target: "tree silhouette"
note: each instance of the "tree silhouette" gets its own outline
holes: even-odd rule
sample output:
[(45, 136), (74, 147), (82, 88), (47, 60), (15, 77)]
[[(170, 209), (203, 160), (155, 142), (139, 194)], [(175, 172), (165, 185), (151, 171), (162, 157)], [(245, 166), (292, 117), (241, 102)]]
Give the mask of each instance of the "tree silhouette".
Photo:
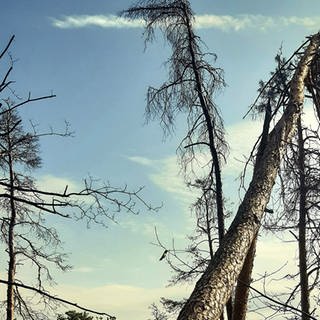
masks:
[[(137, 3), (121, 13), (124, 17), (132, 19), (143, 19), (146, 23), (144, 35), (146, 43), (155, 39), (155, 29), (159, 28), (172, 49), (172, 54), (167, 63), (169, 67), (169, 79), (158, 88), (149, 87), (147, 94), (147, 104), (146, 111), (147, 119), (159, 119), (166, 134), (171, 132), (178, 114), (183, 113), (187, 115), (187, 133), (178, 148), (179, 161), (184, 173), (186, 182), (189, 187), (197, 188), (201, 194), (194, 207), (197, 215), (199, 236), (205, 237), (212, 257), (216, 229), (218, 234), (218, 244), (222, 241), (225, 231), (225, 219), (221, 172), (221, 166), (225, 162), (228, 151), (222, 119), (218, 109), (213, 100), (213, 96), (224, 84), (222, 70), (212, 65), (208, 60), (214, 62), (216, 58), (214, 54), (202, 51), (203, 44), (193, 29), (194, 16), (189, 1), (145, 0)], [(187, 250), (193, 260), (191, 266), (186, 263), (181, 269), (170, 260), (167, 260), (175, 273), (173, 282), (190, 280), (202, 273), (211, 257), (201, 257), (200, 250), (195, 239)], [(201, 173), (195, 168), (200, 155), (207, 158), (207, 170)], [(229, 318), (231, 319), (231, 301), (228, 305)], [(166, 300), (167, 306), (172, 305), (172, 301)], [(217, 223), (217, 230), (213, 224), (213, 222)], [(168, 252), (173, 253), (173, 249)], [(170, 254), (166, 256), (170, 259)]]
[[(44, 309), (56, 301), (69, 304), (78, 307), (78, 305), (50, 294), (46, 289), (46, 285), (54, 282), (50, 271), (53, 266), (64, 271), (69, 269), (63, 253), (59, 253), (59, 248), (61, 244), (57, 230), (46, 223), (46, 216), (52, 215), (62, 219), (81, 219), (89, 223), (96, 223), (106, 226), (121, 211), (137, 214), (140, 206), (148, 210), (154, 210), (158, 209), (146, 203), (140, 195), (142, 188), (134, 191), (128, 190), (127, 186), (121, 187), (114, 187), (90, 176), (83, 180), (83, 185), (77, 190), (69, 190), (69, 186), (61, 186), (61, 192), (57, 192), (46, 189), (40, 189), (31, 173), (41, 165), (41, 159), (39, 155), (39, 138), (46, 135), (55, 136), (66, 136), (70, 135), (69, 131), (61, 133), (50, 132), (38, 134), (34, 125), (27, 131), (19, 114), (19, 108), (34, 102), (54, 97), (54, 95), (32, 98), (31, 94), (24, 100), (18, 97), (11, 86), (13, 82), (9, 78), (13, 65), (13, 60), (9, 54), (10, 66), (3, 78), (0, 88), (0, 94), (7, 93), (8, 97), (1, 99), (0, 124), (0, 220), (1, 224), (0, 239), (6, 247), (8, 255), (8, 272), (6, 281), (2, 280), (0, 282), (7, 285), (6, 314), (6, 320), (13, 320), (18, 313), (22, 319), (34, 320), (39, 319), (49, 319), (46, 313), (39, 311), (38, 305), (42, 304)], [(20, 270), (30, 266), (34, 272), (34, 285), (27, 284), (25, 280), (19, 277)], [(13, 36), (4, 50), (0, 55), (0, 63), (14, 40)], [(31, 301), (21, 288), (28, 290), (36, 294)], [(98, 314), (104, 315), (109, 319), (115, 319), (111, 315), (90, 310)], [(35, 298), (37, 307), (33, 309)], [(20, 99), (17, 103), (13, 99)], [(81, 309), (89, 310), (80, 306)]]

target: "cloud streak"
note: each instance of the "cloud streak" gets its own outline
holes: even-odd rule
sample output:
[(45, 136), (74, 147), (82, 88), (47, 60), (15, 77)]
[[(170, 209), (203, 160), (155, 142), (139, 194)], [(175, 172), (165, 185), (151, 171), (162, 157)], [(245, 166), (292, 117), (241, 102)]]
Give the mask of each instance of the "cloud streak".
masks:
[(58, 28), (63, 29), (70, 29), (90, 27), (111, 28), (138, 28), (143, 26), (143, 20), (130, 20), (120, 17), (113, 15), (74, 15), (70, 16), (65, 16), (60, 19), (52, 18), (52, 25)]
[[(262, 31), (282, 27), (290, 27), (295, 26), (313, 30), (317, 30), (320, 23), (320, 16), (306, 17), (289, 16), (287, 17), (283, 16), (275, 17), (260, 15), (251, 15), (247, 14), (231, 16), (232, 15), (216, 15), (209, 14), (205, 15), (195, 15), (195, 27), (201, 29), (207, 29), (212, 28), (224, 31), (241, 31), (247, 29), (253, 29)], [(143, 20), (139, 19), (131, 20), (109, 14), (110, 15), (76, 15), (64, 16), (60, 18), (52, 18), (52, 26), (62, 29), (72, 29), (92, 27), (109, 28), (141, 28), (144, 24)]]

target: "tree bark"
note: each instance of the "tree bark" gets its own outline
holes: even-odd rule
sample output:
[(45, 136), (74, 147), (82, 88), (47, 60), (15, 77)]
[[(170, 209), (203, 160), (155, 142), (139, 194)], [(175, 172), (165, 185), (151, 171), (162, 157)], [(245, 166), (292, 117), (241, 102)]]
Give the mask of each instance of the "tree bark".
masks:
[(287, 143), (291, 140), (293, 134), (297, 126), (297, 120), (300, 114), (302, 108), (304, 97), (304, 82), (308, 73), (310, 64), (319, 46), (319, 41), (320, 35), (317, 34), (311, 37), (310, 42), (298, 65), (295, 73), (291, 81), (290, 94), (288, 105), (283, 114), (270, 134), (268, 143), (264, 151), (260, 161), (256, 165), (251, 182), (243, 200), (239, 208), (236, 216), (213, 259), (202, 276), (197, 282), (194, 290), (179, 314), (178, 320), (218, 320), (238, 278), (249, 249), (258, 232), (265, 208), (268, 202), (277, 174), (280, 165), (280, 161)]
[(246, 320), (247, 309), (249, 294), (249, 286), (252, 280), (251, 280), (253, 268), (256, 249), (257, 237), (255, 237), (251, 245), (247, 255), (243, 266), (238, 278), (237, 285), (235, 290), (235, 294), (233, 308), (232, 320)]
[(309, 302), (309, 290), (307, 268), (307, 260), (306, 237), (306, 218), (307, 214), (306, 203), (306, 197), (305, 170), (305, 160), (304, 143), (302, 127), (301, 122), (301, 117), (299, 117), (298, 122), (298, 150), (299, 154), (298, 157), (299, 179), (299, 193), (300, 197), (299, 202), (299, 236), (298, 240), (299, 254), (299, 265), (300, 283), (301, 295), (300, 293), (301, 310), (303, 311), (301, 320), (306, 320), (310, 319), (308, 315), (310, 307)]
[[(255, 255), (256, 249), (257, 235), (253, 241), (249, 250), (240, 274), (237, 283), (233, 305), (232, 320), (245, 320), (246, 318), (248, 302), (249, 294), (250, 289), (249, 286), (252, 280), (252, 275), (254, 264)], [(263, 129), (259, 146), (256, 157), (255, 166), (257, 167), (259, 166), (259, 162), (264, 153), (264, 151), (268, 143), (269, 135), (270, 124), (272, 116), (272, 111), (271, 106), (269, 101), (266, 107), (265, 112), (265, 116), (264, 120)]]

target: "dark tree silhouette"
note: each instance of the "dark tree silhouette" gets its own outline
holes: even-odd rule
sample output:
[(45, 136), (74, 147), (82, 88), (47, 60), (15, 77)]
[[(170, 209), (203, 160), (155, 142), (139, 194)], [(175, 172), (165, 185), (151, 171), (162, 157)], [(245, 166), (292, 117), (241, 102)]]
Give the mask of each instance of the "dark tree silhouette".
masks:
[[(140, 207), (150, 210), (157, 209), (152, 207), (143, 200), (140, 195), (142, 187), (135, 191), (128, 191), (127, 186), (121, 187), (114, 187), (91, 177), (83, 180), (83, 186), (78, 190), (69, 190), (69, 186), (61, 186), (61, 192), (55, 192), (45, 189), (40, 189), (31, 173), (41, 165), (41, 159), (39, 155), (39, 138), (46, 135), (70, 136), (69, 130), (63, 133), (50, 132), (38, 134), (32, 125), (29, 131), (24, 128), (22, 119), (19, 114), (19, 108), (28, 105), (32, 102), (43, 100), (54, 97), (54, 95), (32, 98), (30, 93), (28, 98), (24, 100), (18, 97), (11, 86), (13, 82), (9, 78), (13, 61), (9, 55), (10, 66), (0, 85), (0, 94), (6, 93), (9, 97), (1, 98), (0, 111), (0, 221), (1, 225), (0, 236), (8, 254), (8, 268), (7, 281), (0, 282), (7, 285), (6, 314), (6, 320), (15, 320), (15, 314), (19, 314), (22, 319), (34, 320), (39, 319), (48, 319), (47, 315), (39, 311), (39, 307), (34, 308), (32, 303), (20, 288), (26, 289), (36, 294), (39, 300), (36, 304), (43, 303), (45, 309), (54, 301), (65, 303), (69, 301), (52, 296), (46, 289), (46, 285), (53, 282), (50, 270), (53, 266), (63, 271), (69, 268), (65, 261), (65, 255), (59, 252), (60, 242), (57, 230), (46, 223), (46, 216), (53, 215), (62, 219), (81, 219), (89, 223), (97, 223), (107, 227), (108, 222), (115, 219), (116, 214), (121, 211), (137, 214)], [(19, 271), (27, 265), (33, 267), (35, 284), (30, 286), (19, 275)], [(4, 50), (0, 55), (0, 63), (14, 40), (13, 36)], [(115, 318), (105, 313), (109, 320)], [(13, 99), (20, 99), (16, 104)], [(76, 307), (78, 305), (68, 302)]]
[[(225, 140), (223, 122), (218, 109), (213, 100), (213, 94), (224, 85), (224, 81), (221, 69), (214, 67), (208, 61), (214, 62), (216, 58), (215, 54), (202, 52), (203, 43), (193, 30), (194, 15), (191, 9), (189, 1), (183, 0), (170, 1), (164, 0), (144, 0), (137, 3), (121, 14), (125, 17), (132, 19), (144, 19), (146, 24), (144, 35), (146, 42), (154, 41), (155, 29), (159, 28), (172, 48), (172, 54), (167, 62), (169, 66), (169, 79), (158, 88), (149, 87), (147, 95), (147, 106), (146, 111), (147, 119), (159, 119), (166, 133), (172, 132), (176, 116), (181, 113), (187, 114), (188, 131), (178, 148), (179, 160), (188, 185), (201, 191), (201, 195), (194, 206), (197, 215), (198, 227), (201, 237), (205, 236), (210, 253), (209, 258), (201, 255), (201, 248), (196, 244), (202, 242), (195, 239), (187, 250), (194, 261), (180, 268), (170, 260), (167, 261), (176, 273), (174, 282), (193, 279), (201, 273), (213, 255), (214, 249), (215, 227), (213, 222), (217, 223), (218, 242), (221, 243), (225, 232), (225, 219), (221, 172), (221, 166), (225, 161), (229, 149)], [(208, 158), (208, 170), (200, 175), (196, 164), (200, 154)], [(231, 303), (230, 301), (228, 311), (231, 320)], [(182, 259), (176, 255), (177, 260)], [(171, 254), (175, 250), (169, 250)], [(172, 304), (168, 300), (167, 305)]]
[(194, 319), (219, 319), (224, 306), (229, 298), (234, 285), (238, 278), (250, 247), (255, 238), (260, 227), (260, 222), (263, 217), (280, 165), (281, 158), (297, 127), (297, 122), (302, 110), (304, 99), (305, 82), (309, 73), (311, 63), (318, 58), (316, 54), (319, 48), (320, 38), (318, 33), (309, 38), (308, 45), (300, 59), (290, 83), (290, 98), (281, 117), (270, 132), (268, 138), (268, 143), (265, 147), (260, 159), (255, 165), (251, 182), (237, 213), (222, 243), (208, 267), (197, 283), (193, 292), (179, 315), (178, 320)]

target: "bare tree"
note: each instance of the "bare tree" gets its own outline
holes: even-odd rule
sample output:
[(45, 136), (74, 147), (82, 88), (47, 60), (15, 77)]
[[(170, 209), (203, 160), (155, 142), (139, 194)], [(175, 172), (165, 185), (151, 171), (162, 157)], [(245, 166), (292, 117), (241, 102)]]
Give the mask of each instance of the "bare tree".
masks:
[[(317, 287), (318, 283), (317, 275), (318, 255), (313, 253), (318, 246), (317, 242), (318, 236), (316, 227), (318, 219), (315, 212), (317, 205), (317, 190), (314, 186), (318, 185), (319, 168), (317, 160), (319, 155), (318, 129), (312, 129), (302, 126), (303, 114), (297, 120), (297, 131), (287, 148), (280, 169), (280, 190), (276, 191), (273, 197), (275, 203), (283, 203), (272, 214), (267, 216), (263, 225), (268, 231), (285, 233), (289, 231), (297, 242), (298, 250), (298, 262), (299, 270), (294, 274), (287, 274), (284, 278), (292, 280), (297, 279), (298, 284), (291, 289), (278, 294), (279, 298), (286, 301), (280, 305), (269, 302), (262, 307), (257, 306), (256, 310), (267, 307), (277, 312), (281, 309), (291, 319), (289, 304), (295, 304), (298, 299), (301, 307), (301, 312), (302, 319), (311, 319), (317, 310), (310, 311), (310, 295), (313, 288)], [(301, 56), (300, 48), (287, 60), (281, 57), (281, 52), (276, 56), (277, 68), (267, 83), (260, 82), (259, 95), (251, 109), (258, 113), (265, 112), (270, 115), (269, 120), (280, 114), (290, 99), (290, 80), (295, 69), (297, 62)], [(317, 116), (319, 104), (317, 99), (318, 63), (315, 58), (310, 67), (308, 76), (305, 83), (306, 88), (311, 94), (305, 96), (313, 105)], [(249, 281), (244, 281), (244, 285), (249, 289)], [(263, 145), (264, 135), (262, 135), (260, 146)], [(257, 159), (261, 151), (257, 150)], [(310, 269), (314, 271), (309, 274)], [(299, 299), (295, 298), (299, 295)]]
[[(291, 237), (297, 242), (298, 252), (298, 270), (294, 274), (286, 275), (291, 281), (296, 280), (296, 284), (290, 291), (282, 293), (286, 296), (286, 304), (291, 303), (295, 303), (296, 297), (301, 308), (302, 314), (302, 319), (310, 319), (310, 315), (316, 315), (319, 297), (315, 288), (319, 288), (319, 277), (320, 263), (318, 251), (319, 245), (318, 191), (319, 181), (319, 167), (318, 163), (320, 140), (318, 128), (315, 130), (304, 126), (301, 118), (299, 118), (297, 132), (285, 155), (283, 163), (281, 167), (280, 176), (281, 185), (279, 194), (283, 203), (283, 207), (276, 214), (269, 216), (265, 223), (264, 227), (273, 232), (290, 233)], [(315, 307), (311, 310), (311, 298)]]
[(250, 247), (260, 227), (260, 223), (267, 205), (280, 165), (281, 158), (297, 127), (297, 122), (301, 112), (304, 100), (305, 82), (309, 72), (310, 65), (317, 57), (316, 53), (319, 47), (320, 37), (318, 33), (309, 38), (308, 45), (300, 59), (290, 83), (290, 97), (282, 116), (268, 135), (268, 142), (264, 149), (261, 159), (256, 163), (250, 185), (239, 208), (236, 216), (214, 258), (203, 275), (197, 283), (193, 292), (179, 315), (178, 319), (219, 319), (221, 313), (225, 304), (229, 298), (234, 285), (238, 278)]
[[(202, 243), (194, 238), (190, 246), (186, 251), (194, 261), (180, 268), (168, 259), (170, 265), (176, 273), (175, 281), (193, 279), (201, 273), (212, 257), (214, 252), (214, 241), (216, 230), (213, 223), (217, 223), (218, 245), (222, 241), (225, 231), (225, 219), (221, 172), (221, 166), (225, 161), (229, 149), (225, 140), (223, 122), (218, 109), (213, 100), (213, 94), (224, 85), (222, 70), (211, 65), (217, 57), (213, 54), (202, 51), (203, 43), (193, 30), (194, 16), (188, 0), (144, 0), (137, 3), (121, 14), (126, 17), (132, 19), (144, 19), (146, 23), (145, 34), (145, 42), (154, 41), (156, 27), (159, 28), (172, 48), (172, 54), (167, 62), (170, 67), (169, 72), (169, 79), (158, 88), (149, 87), (147, 95), (147, 103), (146, 114), (148, 119), (158, 118), (166, 133), (171, 133), (176, 116), (180, 113), (185, 113), (187, 117), (188, 131), (178, 148), (179, 159), (188, 185), (201, 190), (201, 194), (194, 207), (197, 215), (198, 237), (205, 235), (209, 251), (209, 257), (202, 256), (197, 244)], [(197, 162), (201, 156), (207, 159), (207, 171), (200, 174)], [(228, 318), (231, 320), (232, 307), (230, 302), (228, 306)], [(174, 257), (181, 261), (181, 258), (174, 253)], [(169, 250), (172, 254), (175, 250)]]
[[(190, 7), (189, 1), (183, 0), (172, 1), (162, 0), (144, 0), (123, 12), (123, 15), (128, 18), (141, 18), (146, 20), (145, 41), (153, 41), (155, 28), (159, 27), (172, 47), (172, 55), (168, 62), (170, 66), (169, 79), (158, 89), (152, 87), (148, 88), (146, 114), (148, 119), (159, 118), (166, 132), (170, 132), (174, 125), (175, 116), (180, 113), (187, 113), (188, 131), (178, 149), (182, 166), (187, 174), (193, 172), (192, 168), (194, 158), (200, 153), (210, 154), (209, 161), (209, 173), (202, 177), (205, 192), (210, 192), (213, 186), (219, 227), (219, 237), (223, 239), (224, 229), (223, 198), (221, 176), (221, 164), (224, 160), (228, 148), (224, 138), (223, 122), (216, 106), (213, 101), (212, 96), (215, 91), (224, 85), (221, 69), (213, 67), (206, 61), (206, 57), (216, 57), (210, 53), (201, 53), (201, 39), (194, 34), (192, 25), (194, 17)], [(188, 171), (188, 166), (192, 169)]]
[[(277, 65), (275, 72), (271, 72), (271, 77), (267, 83), (260, 81), (259, 85), (260, 85), (258, 97), (250, 109), (253, 113), (254, 118), (264, 113), (264, 122), (262, 132), (250, 155), (247, 164), (250, 162), (255, 163), (255, 166), (258, 167), (263, 155), (265, 149), (268, 143), (271, 122), (279, 112), (280, 113), (279, 109), (285, 107), (289, 99), (289, 79), (293, 72), (294, 68), (288, 62), (294, 58), (297, 52), (293, 55), (289, 61), (286, 61), (282, 58), (281, 51), (274, 57)], [(233, 320), (246, 320), (249, 298), (250, 285), (252, 281), (252, 276), (256, 249), (257, 235), (253, 241), (249, 250), (243, 266), (238, 278), (235, 292), (233, 314)], [(266, 212), (271, 211), (266, 208)], [(246, 174), (246, 165), (244, 175)]]
[[(192, 12), (188, 1), (140, 1), (134, 6), (124, 12), (124, 16), (131, 18), (143, 18), (146, 22), (146, 41), (154, 40), (154, 28), (159, 27), (172, 47), (173, 54), (169, 62), (171, 66), (169, 81), (157, 89), (149, 88), (148, 95), (147, 113), (151, 118), (159, 117), (165, 129), (170, 129), (178, 112), (187, 111), (188, 126), (190, 130), (180, 146), (180, 154), (185, 169), (196, 156), (195, 146), (208, 145), (210, 149), (212, 170), (216, 174), (208, 177), (210, 182), (215, 181), (215, 188), (211, 196), (215, 199), (217, 205), (219, 232), (221, 243), (220, 248), (212, 258), (204, 273), (197, 283), (194, 291), (182, 309), (177, 319), (218, 319), (233, 290), (236, 281), (238, 281), (235, 299), (240, 304), (235, 304), (232, 320), (245, 319), (257, 234), (265, 211), (270, 211), (266, 208), (280, 165), (280, 160), (298, 125), (304, 98), (304, 91), (307, 86), (315, 102), (318, 98), (317, 85), (313, 85), (310, 90), (310, 83), (317, 83), (318, 79), (311, 66), (318, 65), (319, 34), (311, 36), (300, 49), (304, 52), (297, 54), (299, 62), (283, 70), (279, 59), (280, 68), (270, 80), (274, 82), (276, 74), (277, 85), (271, 86), (274, 92), (261, 90), (261, 95), (266, 98), (264, 108), (266, 115), (261, 139), (255, 161), (252, 181), (235, 218), (225, 238), (223, 238), (224, 229), (219, 218), (219, 190), (220, 162), (216, 161), (219, 166), (214, 166), (216, 155), (222, 155), (217, 150), (217, 141), (224, 141), (220, 135), (223, 130), (215, 131), (214, 121), (204, 122), (206, 126), (201, 127), (202, 116), (207, 120), (205, 106), (207, 96), (201, 96), (201, 92), (208, 93), (204, 87), (208, 82), (202, 80), (206, 78), (199, 74), (199, 70), (208, 70), (197, 60), (200, 49), (192, 29)], [(171, 265), (178, 275), (178, 279), (185, 279), (187, 274), (196, 274), (201, 268), (190, 266), (184, 261), (180, 261), (182, 266), (188, 270)], [(200, 127), (209, 135), (207, 140), (194, 140), (194, 134)], [(281, 108), (285, 109), (280, 119), (270, 130), (272, 117)], [(163, 300), (173, 311), (184, 305), (179, 302)], [(189, 113), (196, 110), (200, 106), (201, 113)], [(185, 152), (183, 146), (190, 148), (191, 153)], [(175, 258), (179, 260), (175, 250), (171, 250)], [(220, 116), (217, 128), (222, 128)], [(308, 315), (309, 311), (302, 310), (301, 314)], [(169, 252), (168, 248), (164, 247), (164, 255)], [(290, 76), (290, 82), (286, 82), (286, 76)], [(204, 192), (203, 196), (210, 196), (209, 192)], [(196, 260), (198, 252), (194, 251)], [(225, 142), (219, 146), (226, 146)], [(204, 137), (199, 134), (195, 137)], [(214, 185), (209, 183), (209, 188)]]
[[(54, 283), (50, 269), (54, 267), (64, 271), (70, 267), (66, 264), (66, 256), (58, 251), (61, 244), (57, 230), (46, 223), (46, 216), (53, 215), (62, 219), (84, 219), (88, 224), (96, 223), (106, 226), (110, 220), (114, 220), (117, 213), (121, 211), (125, 211), (137, 214), (141, 205), (144, 209), (156, 209), (144, 201), (140, 195), (142, 187), (135, 191), (129, 191), (127, 187), (114, 187), (90, 176), (83, 180), (83, 187), (78, 190), (69, 190), (69, 186), (61, 186), (61, 192), (40, 189), (30, 173), (41, 165), (41, 160), (39, 154), (39, 138), (45, 135), (56, 135), (69, 136), (68, 130), (64, 133), (56, 133), (52, 131), (45, 133), (37, 133), (33, 125), (28, 133), (23, 126), (23, 122), (18, 113), (19, 108), (34, 101), (44, 100), (53, 97), (53, 95), (36, 98), (32, 98), (31, 93), (27, 99), (21, 99), (14, 91), (11, 86), (13, 82), (8, 79), (13, 66), (10, 65), (9, 70), (3, 78), (0, 88), (0, 93), (7, 92), (8, 98), (1, 98), (0, 128), (0, 219), (1, 227), (0, 236), (8, 254), (8, 273), (7, 281), (0, 280), (7, 285), (6, 314), (6, 320), (15, 320), (15, 314), (19, 314), (22, 319), (48, 319), (47, 315), (39, 311), (39, 307), (33, 308), (32, 301), (28, 299), (20, 289), (29, 289), (38, 296), (38, 303), (43, 302), (44, 308), (50, 307), (52, 301), (69, 302), (50, 295), (46, 289), (46, 285)], [(19, 277), (20, 271), (26, 266), (33, 268), (35, 284), (31, 286)], [(13, 40), (13, 36), (0, 56), (0, 61), (8, 51)], [(9, 54), (9, 62), (14, 63)], [(106, 314), (110, 320), (115, 318)], [(13, 99), (20, 99), (16, 104)], [(81, 308), (86, 311), (92, 310)]]

